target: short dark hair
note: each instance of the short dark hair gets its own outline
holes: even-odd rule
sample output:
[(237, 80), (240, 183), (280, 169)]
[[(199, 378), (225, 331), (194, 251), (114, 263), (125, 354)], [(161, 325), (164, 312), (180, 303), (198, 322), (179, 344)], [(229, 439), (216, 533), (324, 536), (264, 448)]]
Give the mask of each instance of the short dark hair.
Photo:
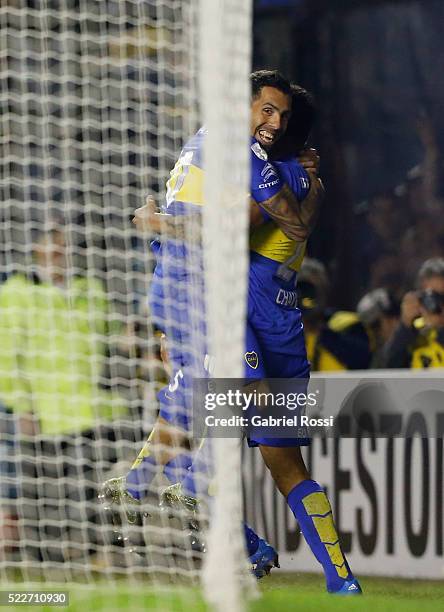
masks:
[(258, 97), (263, 87), (272, 87), (291, 97), (292, 91), (290, 81), (283, 76), (278, 70), (259, 70), (252, 73), (250, 77), (252, 95), (253, 99)]
[(292, 113), (285, 133), (272, 149), (271, 154), (274, 159), (283, 159), (296, 156), (303, 148), (310, 134), (316, 119), (317, 110), (313, 95), (301, 86), (295, 84), (291, 84), (292, 104)]

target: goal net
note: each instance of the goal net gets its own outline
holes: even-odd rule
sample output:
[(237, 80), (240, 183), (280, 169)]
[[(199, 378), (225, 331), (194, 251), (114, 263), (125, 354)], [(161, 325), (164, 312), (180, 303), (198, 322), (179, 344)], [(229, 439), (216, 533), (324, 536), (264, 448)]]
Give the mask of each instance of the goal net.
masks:
[[(241, 527), (240, 452), (238, 440), (202, 440), (193, 434), (193, 377), (241, 377), (248, 251), (246, 195), (249, 189), (249, 85), (252, 0), (7, 0), (0, 5), (0, 61), (2, 117), (0, 276), (0, 571), (2, 588), (70, 591), (71, 603), (87, 609), (198, 609), (203, 596), (218, 609), (240, 610), (249, 581)], [(188, 476), (196, 490), (186, 498), (183, 487), (170, 487)], [(127, 496), (125, 477), (136, 470), (131, 496)], [(159, 415), (169, 426), (158, 429)]]

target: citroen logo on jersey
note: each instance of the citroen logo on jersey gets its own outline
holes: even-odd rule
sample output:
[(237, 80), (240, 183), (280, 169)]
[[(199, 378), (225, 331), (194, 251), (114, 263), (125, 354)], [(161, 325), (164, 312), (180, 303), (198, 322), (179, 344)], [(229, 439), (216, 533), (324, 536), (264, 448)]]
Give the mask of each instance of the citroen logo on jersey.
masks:
[(250, 351), (252, 352), (246, 352), (244, 356), (247, 364), (253, 369), (257, 369), (258, 365), (259, 362), (257, 353), (254, 351)]
[(274, 167), (269, 163), (267, 163), (264, 167), (261, 172), (261, 175), (267, 183), (272, 179), (273, 179), (278, 176), (276, 171)]

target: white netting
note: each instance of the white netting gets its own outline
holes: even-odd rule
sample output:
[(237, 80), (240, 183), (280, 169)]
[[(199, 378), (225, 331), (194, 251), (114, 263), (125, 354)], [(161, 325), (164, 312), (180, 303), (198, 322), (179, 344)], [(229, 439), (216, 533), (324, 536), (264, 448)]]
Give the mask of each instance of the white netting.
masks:
[[(139, 513), (108, 512), (96, 500), (102, 481), (125, 475), (156, 421), (158, 410), (156, 394), (169, 380), (181, 383), (174, 368), (179, 350), (191, 356), (189, 375), (202, 375), (205, 353), (215, 358), (217, 376), (234, 377), (241, 375), (247, 262), (248, 136), (251, 0), (8, 0), (0, 3), (0, 53), (2, 121), (0, 277), (0, 576), (3, 584), (63, 584), (90, 609), (193, 609), (202, 596), (196, 586), (204, 557), (208, 557), (205, 587), (215, 604), (230, 592), (230, 610), (234, 610), (241, 598), (244, 550), (240, 524), (241, 513), (239, 448), (230, 441), (216, 442), (216, 501), (204, 504), (194, 526), (193, 513), (182, 506), (158, 506), (167, 479), (156, 475)], [(184, 223), (181, 209), (142, 235), (131, 222), (135, 209), (143, 205), (149, 192), (161, 203), (204, 204), (204, 215), (192, 213)], [(163, 308), (161, 317), (147, 301), (155, 259), (147, 243), (160, 232), (160, 243), (173, 242), (173, 255), (163, 256), (163, 279), (154, 304)], [(186, 157), (177, 165), (181, 148), (205, 121), (207, 130), (197, 145), (199, 159)], [(168, 334), (170, 363), (162, 362), (157, 327)], [(200, 531), (210, 525), (210, 553), (202, 553), (206, 537)], [(188, 189), (187, 176), (205, 183), (205, 187)], [(215, 558), (226, 573), (217, 578)], [(167, 194), (164, 184), (176, 163)], [(185, 277), (185, 302), (180, 291)], [(212, 515), (219, 519), (213, 530)]]

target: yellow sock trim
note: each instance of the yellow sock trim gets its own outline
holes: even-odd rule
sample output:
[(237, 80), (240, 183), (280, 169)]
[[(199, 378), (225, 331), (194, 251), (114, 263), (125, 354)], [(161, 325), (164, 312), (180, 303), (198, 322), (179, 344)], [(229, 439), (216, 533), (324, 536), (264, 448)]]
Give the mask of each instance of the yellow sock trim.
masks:
[(332, 515), (330, 512), (327, 516), (323, 517), (318, 517), (316, 516), (312, 517), (313, 522), (316, 529), (322, 542), (325, 543), (335, 544), (338, 540), (338, 536), (333, 520)]
[(312, 515), (324, 515), (329, 512), (331, 512), (331, 507), (327, 497), (324, 492), (315, 492), (305, 497), (302, 501), (307, 514)]
[(345, 560), (338, 541), (335, 545), (325, 544), (327, 551), (332, 562), (336, 567), (338, 575), (342, 578), (346, 578), (348, 575), (348, 571), (345, 565)]
[(328, 554), (339, 576), (344, 579), (348, 576), (348, 571), (345, 564), (345, 559), (340, 546), (338, 534), (334, 523), (330, 504), (324, 492), (317, 492), (309, 495), (302, 500), (303, 505), (307, 512), (312, 518), (314, 526), (319, 536), (321, 541), (325, 546)]
[(341, 567), (335, 566), (338, 574), (341, 578), (345, 579), (347, 578), (349, 574), (344, 560), (344, 564)]
[(150, 451), (151, 443), (151, 439), (154, 433), (154, 431), (152, 431), (148, 438), (131, 467), (131, 469), (137, 468), (142, 462), (144, 458), (145, 458), (151, 455), (151, 449)]

